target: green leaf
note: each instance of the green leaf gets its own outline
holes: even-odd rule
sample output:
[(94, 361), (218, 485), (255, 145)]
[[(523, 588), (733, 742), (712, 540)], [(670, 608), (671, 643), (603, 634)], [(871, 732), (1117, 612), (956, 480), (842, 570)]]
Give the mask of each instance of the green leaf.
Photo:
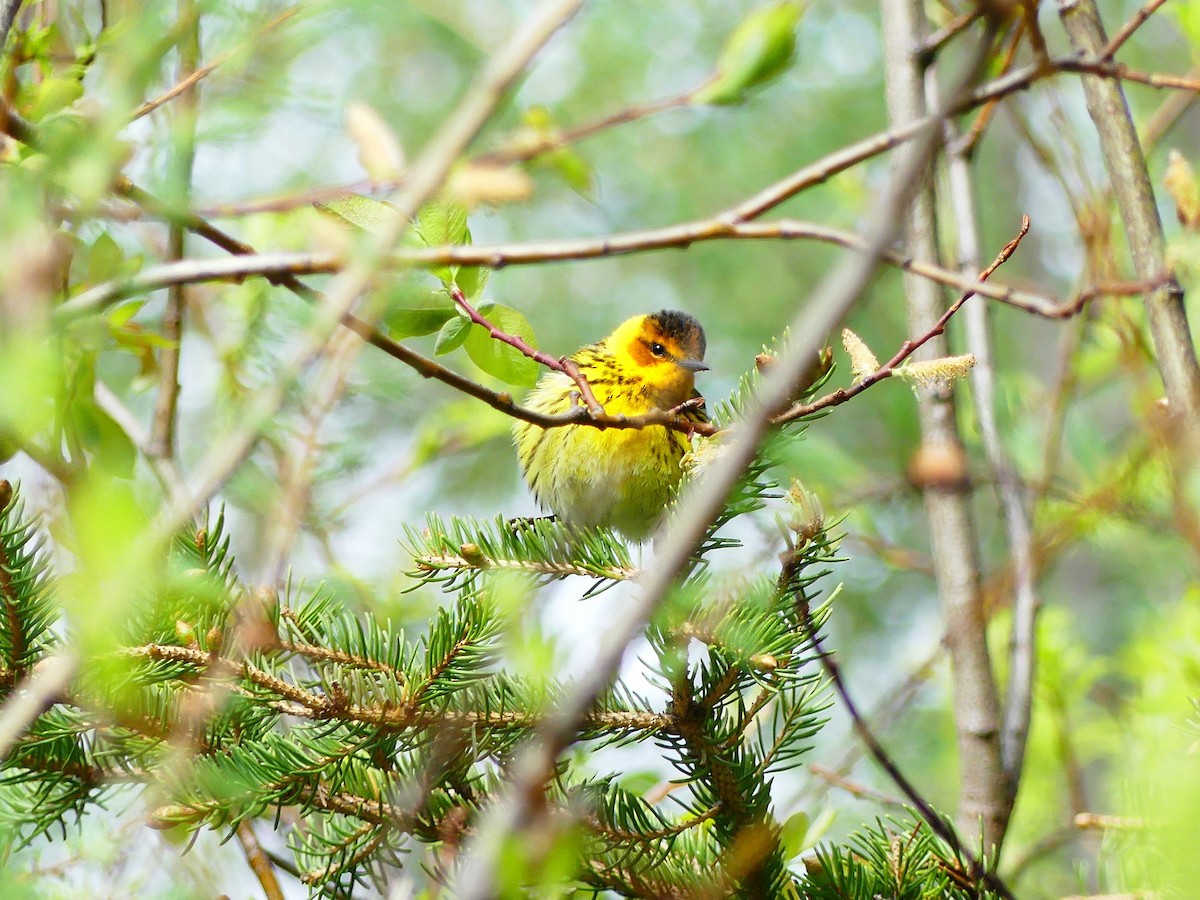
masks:
[(146, 301), (139, 299), (122, 303), (110, 309), (107, 316), (110, 327), (114, 329), (123, 328), (145, 305)]
[(393, 226), (400, 217), (400, 213), (389, 204), (359, 195), (351, 195), (324, 202), (319, 202), (314, 204), (319, 211), (336, 217), (368, 233), (377, 234)]
[(37, 122), (44, 118), (69, 106), (83, 95), (83, 87), (79, 80), (74, 78), (49, 77), (39, 85), (37, 95), (29, 114), (30, 120)]
[[(448, 201), (435, 201), (425, 205), (418, 213), (417, 220), (414, 230), (416, 235), (423, 244), (430, 247), (471, 243), (471, 237), (467, 222), (467, 211), (462, 205)], [(430, 272), (448, 287), (454, 285), (459, 270), (457, 266), (431, 268)]]
[(458, 310), (452, 299), (439, 290), (390, 309), (385, 316), (384, 321), (393, 337), (399, 339), (430, 334), (438, 331), (457, 315)]
[(451, 244), (469, 244), (471, 239), (467, 223), (466, 209), (460, 204), (448, 201), (435, 201), (427, 204), (420, 209), (417, 217), (416, 230), (424, 242), (429, 246), (439, 246)]
[(454, 281), (468, 299), (473, 300), (481, 295), (490, 275), (490, 268), (475, 266), (467, 266), (459, 268), (454, 275)]
[(796, 858), (805, 849), (810, 820), (806, 812), (799, 811), (788, 818), (781, 827), (779, 841), (785, 859), (789, 861)]
[(564, 147), (545, 155), (543, 159), (545, 164), (556, 172), (570, 188), (588, 200), (595, 200), (595, 181), (592, 167), (583, 157), (569, 148)]
[(464, 316), (456, 316), (445, 323), (439, 331), (435, 344), (435, 355), (443, 355), (456, 349), (463, 344), (471, 330), (472, 322)]
[(91, 454), (94, 463), (113, 476), (126, 479), (132, 478), (137, 456), (137, 450), (124, 430), (89, 396), (77, 395), (72, 402), (71, 417), (82, 446)]
[(749, 90), (767, 83), (777, 77), (789, 67), (794, 57), (796, 46), (795, 27), (803, 10), (802, 4), (793, 0), (785, 0), (752, 12), (733, 32), (719, 56), (716, 77), (692, 97), (695, 104), (734, 104), (744, 101)]
[(92, 245), (88, 253), (87, 262), (87, 278), (89, 283), (96, 284), (114, 279), (119, 275), (124, 261), (124, 252), (108, 232), (103, 232)]
[[(508, 384), (516, 386), (531, 387), (537, 382), (540, 365), (509, 344), (493, 339), (487, 331), (480, 326), (470, 329), (465, 342), (465, 348), (470, 358), (480, 369)], [(517, 310), (506, 305), (481, 305), (480, 310), (499, 330), (521, 338), (536, 349), (536, 339), (532, 327), (524, 315)]]

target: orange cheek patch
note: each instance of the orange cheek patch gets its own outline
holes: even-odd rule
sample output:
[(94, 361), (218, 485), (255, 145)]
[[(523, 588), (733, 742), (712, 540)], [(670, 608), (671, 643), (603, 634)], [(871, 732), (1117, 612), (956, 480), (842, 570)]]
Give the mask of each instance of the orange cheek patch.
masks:
[(635, 340), (628, 349), (630, 357), (637, 366), (647, 368), (657, 365), (663, 361), (653, 356), (650, 351), (648, 346), (640, 340)]

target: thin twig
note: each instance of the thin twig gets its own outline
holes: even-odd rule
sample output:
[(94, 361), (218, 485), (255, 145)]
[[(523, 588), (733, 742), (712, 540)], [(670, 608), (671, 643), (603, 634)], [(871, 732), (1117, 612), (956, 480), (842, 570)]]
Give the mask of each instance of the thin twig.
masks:
[[(946, 651), (946, 640), (944, 634), (931, 651), (910, 671), (906, 677), (875, 702), (865, 719), (869, 728), (876, 734), (883, 733), (904, 716), (910, 705), (919, 696), (921, 687), (932, 678), (935, 667)], [(833, 765), (825, 767), (843, 776), (848, 774), (862, 757), (866, 747), (859, 741), (851, 739)], [(799, 798), (800, 802), (819, 799), (824, 796), (826, 783), (822, 782), (822, 789), (810, 785), (802, 791)]]
[(626, 107), (618, 111), (563, 131), (557, 131), (534, 139), (520, 138), (514, 140), (507, 146), (476, 156), (474, 162), (491, 165), (509, 165), (530, 160), (542, 155), (576, 143), (614, 127), (639, 121), (673, 109), (684, 108), (691, 104), (693, 97), (707, 82), (680, 94)]
[[(1180, 76), (1136, 70), (1122, 63), (1110, 62), (1090, 57), (1079, 58), (1070, 57), (1056, 60), (1054, 66), (1060, 72), (1095, 75), (1111, 82), (1130, 81), (1154, 88), (1190, 91), (1200, 91), (1200, 81), (1191, 76)], [(1066, 0), (1066, 2), (1076, 2), (1076, 0)], [(1065, 0), (1059, 0), (1060, 6)]]
[(1037, 64), (1045, 66), (1051, 62), (1045, 38), (1038, 21), (1038, 14), (1039, 0), (1021, 0), (1023, 15), (1020, 25), (1028, 34), (1031, 51)]
[(263, 890), (267, 900), (286, 900), (277, 878), (272, 861), (264, 852), (254, 833), (251, 820), (244, 820), (237, 826), (236, 833), (248, 863)]
[[(1150, 153), (1195, 101), (1199, 91), (1173, 93), (1168, 96), (1145, 123), (1139, 139), (1146, 153)], [(1200, 86), (1200, 69), (1193, 69), (1188, 76)]]
[[(982, 106), (967, 132), (959, 139), (960, 145), (956, 150), (968, 159), (972, 157), (988, 126), (992, 121), (995, 111), (1003, 98), (995, 98)], [(1010, 71), (1021, 43), (1022, 34), (1028, 28), (1029, 12), (1013, 30), (1009, 45), (1000, 67), (1002, 74)], [(1036, 0), (1025, 0), (1026, 4), (1031, 4), (1036, 7)], [(1036, 8), (1032, 16), (1036, 17)]]
[(1146, 819), (1135, 817), (1125, 817), (1085, 812), (1076, 814), (1073, 820), (1074, 827), (1080, 830), (1143, 830), (1150, 826)]
[(575, 363), (567, 357), (556, 358), (534, 348), (518, 335), (510, 334), (500, 329), (476, 309), (457, 285), (451, 285), (450, 294), (454, 301), (467, 315), (471, 321), (486, 329), (492, 338), (513, 347), (527, 357), (553, 370), (568, 375), (577, 386), (588, 411), (593, 417), (604, 415), (604, 409), (595, 396), (590, 385)]
[(890, 777), (934, 833), (953, 849), (971, 868), (970, 874), (975, 883), (983, 885), (1008, 900), (1013, 900), (1013, 895), (1004, 882), (995, 874), (987, 870), (962, 842), (957, 833), (930, 805), (904, 774), (867, 725), (847, 688), (838, 663), (824, 647), (808, 606), (804, 603), (799, 610), (813, 648), (838, 696), (849, 714), (855, 730), (875, 761)]
[(830, 785), (847, 792), (856, 798), (870, 800), (885, 806), (904, 810), (908, 810), (908, 803), (904, 800), (851, 780), (834, 770), (817, 763), (810, 763), (808, 767), (810, 772)]
[[(966, 291), (956, 299), (927, 331), (918, 337), (904, 342), (894, 356), (876, 370), (846, 389), (839, 389), (806, 404), (795, 404), (773, 419), (775, 425), (804, 418), (824, 409), (841, 404), (868, 389), (876, 383), (894, 375), (897, 367), (905, 361), (918, 349), (945, 331), (945, 326), (957, 311), (974, 295), (975, 291)], [(1023, 215), (1019, 232), (1000, 252), (992, 263), (980, 273), (978, 280), (982, 283), (1011, 256), (1029, 230), (1030, 222), (1028, 215)]]
[(953, 19), (942, 28), (921, 41), (915, 51), (915, 55), (923, 64), (928, 65), (952, 39), (965, 30), (982, 15), (981, 5), (975, 5)]
[[(150, 458), (169, 459), (175, 455), (176, 414), (180, 388), (179, 371), (186, 298), (183, 283), (169, 286), (161, 327), (161, 335), (169, 344), (161, 350), (159, 384), (151, 426), (151, 437), (147, 448)], [(187, 197), (190, 193), (196, 150), (196, 135), (198, 112), (198, 91), (193, 85), (182, 92), (174, 126), (177, 137), (172, 165), (174, 174)], [(195, 0), (181, 0), (179, 16), (186, 30), (179, 44), (179, 74), (183, 80), (196, 71), (200, 54), (200, 15)], [(168, 260), (177, 261), (185, 257), (187, 231), (181, 223), (168, 224)]]
[(267, 23), (254, 35), (241, 43), (233, 49), (219, 55), (203, 66), (193, 67), (191, 71), (185, 71), (181, 65), (180, 80), (164, 93), (144, 103), (135, 110), (129, 121), (136, 121), (191, 89), (220, 66), (248, 48), (253, 48), (264, 37), (298, 12), (299, 8), (295, 7), (286, 10)]
[(1167, 0), (1148, 0), (1118, 31), (1098, 55), (1104, 60), (1111, 60), (1128, 39), (1164, 4)]

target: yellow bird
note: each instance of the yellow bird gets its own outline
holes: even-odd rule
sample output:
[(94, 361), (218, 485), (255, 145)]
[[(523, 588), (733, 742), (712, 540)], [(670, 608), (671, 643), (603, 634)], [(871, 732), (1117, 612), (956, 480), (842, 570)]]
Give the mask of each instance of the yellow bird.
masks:
[[(637, 429), (601, 429), (581, 424), (549, 429), (518, 421), (513, 430), (520, 467), (541, 506), (572, 526), (611, 526), (633, 540), (648, 538), (677, 490), (682, 474), (680, 462), (690, 447), (689, 435), (660, 425)], [(706, 345), (704, 331), (694, 317), (678, 311), (666, 310), (629, 319), (599, 343), (585, 346), (571, 356), (607, 414), (632, 416), (676, 407), (700, 395), (695, 391), (694, 374), (709, 368), (703, 361)], [(543, 375), (526, 400), (526, 405), (544, 414), (563, 414), (579, 402), (577, 385), (565, 374), (554, 370)], [(682, 415), (698, 423), (708, 421), (702, 408), (688, 408)]]

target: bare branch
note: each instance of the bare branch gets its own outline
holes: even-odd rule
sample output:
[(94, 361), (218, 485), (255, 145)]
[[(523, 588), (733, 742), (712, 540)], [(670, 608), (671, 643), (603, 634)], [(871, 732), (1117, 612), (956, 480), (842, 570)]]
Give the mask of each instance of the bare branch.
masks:
[[(1039, 600), (1036, 592), (1031, 527), (1021, 480), (1003, 444), (997, 422), (991, 338), (987, 306), (976, 304), (964, 313), (967, 348), (977, 358), (970, 384), (975, 401), (974, 406), (985, 451), (997, 487), (1012, 563), (1014, 589), (1012, 633), (1008, 684), (1003, 708), (1000, 753), (1009, 803), (1013, 805), (1019, 786), (1031, 716), (1035, 669), (1035, 629)], [(965, 147), (960, 143), (952, 123), (946, 122), (946, 135), (949, 201), (956, 231), (960, 266), (968, 274), (978, 266), (980, 252), (974, 184)], [(1036, 2), (1025, 4), (1026, 17), (1036, 16)], [(936, 97), (936, 81), (927, 79), (927, 90)]]
[(555, 358), (533, 347), (520, 337), (503, 331), (475, 309), (458, 286), (454, 284), (450, 289), (450, 293), (456, 304), (465, 311), (471, 321), (486, 329), (492, 338), (513, 347), (527, 357), (553, 370), (565, 374), (573, 380), (578, 387), (586, 408), (593, 418), (604, 415), (604, 409), (595, 396), (591, 387), (575, 363), (568, 358)]
[[(389, 267), (486, 266), (494, 268), (575, 260), (599, 259), (660, 249), (685, 248), (697, 243), (721, 240), (809, 240), (863, 252), (867, 241), (859, 235), (811, 222), (786, 219), (769, 222), (724, 223), (725, 212), (715, 217), (657, 229), (622, 233), (604, 237), (503, 245), (469, 245), (405, 249), (391, 255)], [(259, 254), (239, 242), (223, 241), (221, 245), (240, 255), (232, 259), (190, 260), (147, 267), (132, 278), (97, 285), (57, 308), (56, 316), (61, 323), (95, 312), (126, 298), (176, 284), (209, 281), (237, 281), (257, 275), (287, 286), (286, 276), (342, 272), (349, 263), (340, 254), (287, 252)], [(1075, 303), (1067, 305), (1046, 296), (1004, 285), (986, 284), (932, 263), (890, 250), (881, 257), (884, 263), (962, 291), (969, 291), (1037, 315), (1058, 319), (1073, 314)], [(207, 238), (215, 229), (205, 223)]]
[(1121, 28), (1105, 46), (1099, 55), (1102, 60), (1111, 60), (1128, 39), (1164, 4), (1167, 0), (1147, 0)]
[(985, 885), (1000, 896), (1013, 900), (1013, 896), (1007, 885), (994, 874), (986, 870), (981, 863), (962, 842), (957, 833), (940, 815), (908, 779), (869, 728), (849, 692), (839, 666), (832, 654), (825, 650), (808, 608), (804, 606), (800, 611), (817, 655), (837, 694), (850, 716), (854, 729), (876, 762), (890, 777), (930, 828), (971, 866), (970, 876), (976, 884)]
[[(999, 750), (999, 703), (986, 638), (980, 591), (975, 526), (966, 492), (935, 485), (923, 489), (937, 586), (946, 623), (952, 670), (954, 718), (958, 749), (960, 794), (957, 821), (959, 830), (970, 835), (982, 829), (984, 852), (991, 853), (1000, 848), (1011, 809), (1004, 783)], [(926, 117), (924, 71), (910, 49), (917, 45), (926, 25), (921, 0), (880, 0), (883, 19), (885, 87), (889, 119), (898, 126)], [(922, 445), (951, 448), (961, 455), (962, 447), (953, 400), (948, 392), (920, 391), (917, 398)], [(938, 258), (932, 179), (923, 179), (904, 220), (904, 246), (910, 253), (927, 259)], [(910, 329), (920, 332), (944, 327), (943, 297), (934, 282), (905, 276), (906, 308)], [(946, 340), (936, 337), (925, 345), (924, 359), (948, 355)]]
[(244, 820), (237, 826), (236, 833), (248, 863), (263, 890), (267, 900), (284, 900), (285, 896), (277, 878), (272, 861), (263, 850), (256, 837), (250, 820)]
[(185, 93), (194, 93), (191, 89), (223, 64), (248, 48), (255, 46), (261, 39), (293, 16), (300, 10), (297, 6), (284, 11), (266, 24), (254, 35), (233, 49), (216, 57), (204, 65), (198, 67), (194, 65), (188, 70), (181, 66), (179, 81), (164, 93), (144, 103), (136, 109), (130, 118), (131, 122), (141, 118)]
[(856, 798), (869, 800), (891, 808), (908, 811), (908, 801), (884, 793), (868, 786), (852, 781), (834, 770), (817, 763), (811, 763), (807, 766), (810, 772), (830, 785), (845, 791)]
[[(171, 343), (161, 351), (159, 387), (151, 425), (151, 436), (147, 449), (151, 458), (170, 459), (175, 454), (176, 409), (180, 389), (179, 372), (185, 301), (183, 283), (169, 286), (161, 329), (163, 338)], [(172, 174), (186, 195), (190, 194), (196, 150), (196, 134), (198, 111), (198, 93), (194, 86), (183, 91), (180, 104), (176, 111), (177, 120), (174, 124), (178, 139), (172, 160)], [(179, 44), (179, 75), (185, 80), (196, 70), (200, 54), (200, 31), (199, 10), (194, 0), (180, 0), (179, 17), (185, 32)], [(184, 258), (187, 231), (181, 223), (169, 223), (167, 259), (177, 261)]]
[[(914, 339), (905, 341), (895, 355), (875, 371), (858, 381), (849, 388), (837, 390), (806, 404), (796, 404), (774, 418), (772, 423), (779, 424), (805, 418), (819, 411), (845, 402), (881, 381), (894, 375), (897, 368), (920, 348), (944, 333), (946, 325), (956, 312), (974, 295), (975, 291), (966, 291), (949, 307), (926, 332)], [(1028, 216), (1023, 216), (1019, 233), (1000, 252), (992, 263), (980, 273), (978, 281), (983, 282), (1011, 256), (1029, 230), (1030, 224)]]
[(981, 5), (975, 5), (954, 18), (942, 28), (922, 40), (915, 52), (917, 57), (923, 64), (927, 64), (955, 37), (964, 31), (982, 15)]
[(708, 81), (684, 93), (640, 104), (632, 105), (613, 113), (575, 127), (534, 140), (515, 140), (510, 145), (478, 156), (476, 162), (487, 164), (504, 165), (527, 161), (578, 142), (614, 127), (642, 120), (669, 110), (687, 107), (692, 102), (692, 98)]
[(10, 750), (25, 733), (29, 726), (53, 704), (66, 689), (77, 668), (77, 660), (71, 654), (62, 653), (40, 660), (26, 678), (11, 692), (0, 710), (0, 759), (5, 758)]
[(22, 4), (23, 0), (0, 0), (0, 52), (4, 51), (7, 43), (7, 39)]

